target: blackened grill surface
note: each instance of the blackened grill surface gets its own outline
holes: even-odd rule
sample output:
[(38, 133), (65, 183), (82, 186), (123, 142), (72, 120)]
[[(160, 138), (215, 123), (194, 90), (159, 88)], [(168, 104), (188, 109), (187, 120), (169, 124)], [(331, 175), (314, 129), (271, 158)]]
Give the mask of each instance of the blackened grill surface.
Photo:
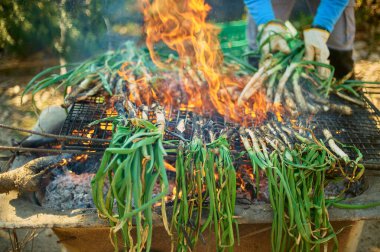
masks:
[[(367, 98), (363, 97), (367, 108), (361, 107), (342, 100), (336, 97), (331, 97), (331, 102), (349, 105), (353, 110), (353, 115), (349, 116), (345, 116), (335, 112), (324, 112), (310, 117), (298, 118), (298, 124), (311, 128), (319, 139), (323, 139), (322, 130), (326, 128), (332, 132), (335, 138), (343, 144), (356, 146), (363, 153), (363, 161), (366, 166), (380, 166), (380, 112)], [(165, 139), (181, 139), (185, 141), (190, 141), (196, 135), (200, 136), (207, 141), (211, 140), (209, 132), (214, 132), (217, 138), (222, 130), (229, 130), (234, 132), (230, 138), (231, 148), (238, 152), (243, 150), (238, 133), (239, 124), (226, 122), (222, 116), (206, 114), (199, 116), (194, 112), (187, 109), (173, 109), (167, 113), (166, 132)], [(70, 110), (69, 114), (61, 131), (61, 135), (70, 135), (97, 138), (110, 139), (112, 135), (111, 131), (112, 125), (109, 123), (104, 123), (90, 127), (87, 125), (94, 121), (110, 116), (109, 111), (107, 115), (107, 103), (98, 101), (104, 101), (104, 99), (95, 98), (84, 102), (75, 103)], [(89, 142), (65, 142), (63, 148), (74, 149), (101, 150), (106, 148), (108, 144)], [(149, 111), (148, 116), (150, 121), (155, 122), (155, 115), (153, 111)], [(355, 155), (354, 149), (345, 149), (353, 158)], [(181, 132), (178, 128), (181, 121), (184, 125), (185, 130)], [(273, 115), (269, 115), (268, 120), (275, 118)], [(139, 118), (142, 113), (138, 113)]]
[(98, 97), (94, 97), (94, 98), (81, 102), (76, 103), (70, 108), (69, 113), (60, 132), (61, 135), (68, 135), (73, 136), (88, 137), (90, 141), (65, 141), (62, 145), (62, 149), (85, 150), (104, 150), (108, 145), (107, 143), (103, 143), (95, 142), (91, 141), (91, 138), (109, 139), (112, 137), (112, 123), (106, 122), (93, 126), (89, 126), (89, 124), (97, 120), (107, 117), (107, 108), (106, 104), (103, 99)]

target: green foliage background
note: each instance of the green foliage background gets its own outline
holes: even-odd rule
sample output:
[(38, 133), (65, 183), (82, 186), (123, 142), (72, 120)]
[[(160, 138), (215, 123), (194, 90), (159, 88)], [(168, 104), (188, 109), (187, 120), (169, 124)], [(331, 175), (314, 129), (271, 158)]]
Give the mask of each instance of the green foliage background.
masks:
[(369, 51), (376, 50), (376, 48), (380, 42), (380, 0), (358, 0), (357, 3), (356, 11), (357, 31), (362, 33), (363, 36), (366, 36), (367, 41), (370, 46)]
[(32, 49), (41, 49), (45, 43), (52, 43), (55, 36), (59, 33), (58, 20), (58, 8), (55, 8), (51, 1), (47, 0), (35, 1), (22, 1), (2, 0), (0, 4), (0, 48), (12, 51), (17, 51), (25, 53)]
[(124, 0), (37, 0), (30, 1), (21, 0), (0, 0), (0, 51), (7, 54), (15, 54), (18, 56), (25, 56), (38, 51), (42, 50), (47, 53), (61, 55), (68, 59), (72, 59), (84, 58), (92, 55), (97, 52), (106, 50), (109, 47), (113, 46), (126, 39), (135, 39), (137, 35), (141, 35), (138, 30), (142, 23), (142, 19), (137, 9), (136, 1)]

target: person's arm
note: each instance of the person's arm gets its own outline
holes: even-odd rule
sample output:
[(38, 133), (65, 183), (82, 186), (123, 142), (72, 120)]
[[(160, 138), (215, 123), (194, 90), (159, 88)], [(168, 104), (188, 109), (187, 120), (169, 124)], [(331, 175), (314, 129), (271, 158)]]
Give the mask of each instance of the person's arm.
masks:
[[(329, 50), (326, 43), (327, 43), (331, 31), (333, 30), (336, 23), (342, 14), (349, 2), (349, 0), (321, 0), (320, 4), (317, 10), (317, 12), (312, 24), (312, 27), (304, 30), (305, 54), (304, 59), (308, 61), (317, 61), (325, 64), (329, 64)], [(318, 70), (320, 77), (325, 79), (329, 77), (331, 73), (329, 69), (319, 65)]]
[(270, 21), (275, 19), (275, 17), (271, 2), (270, 0), (244, 0), (249, 12), (252, 16), (258, 26), (264, 24), (268, 23)]
[[(316, 27), (324, 28), (325, 29), (330, 32), (332, 31), (336, 23), (342, 14), (349, 2), (349, 0), (321, 0), (320, 4), (317, 10), (317, 12), (312, 25)], [(256, 1), (251, 1), (254, 2)]]

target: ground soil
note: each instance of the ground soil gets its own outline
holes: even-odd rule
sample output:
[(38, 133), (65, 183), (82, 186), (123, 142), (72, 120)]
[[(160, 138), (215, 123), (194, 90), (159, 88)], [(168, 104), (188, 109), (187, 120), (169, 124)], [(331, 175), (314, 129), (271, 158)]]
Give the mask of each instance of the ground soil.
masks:
[[(38, 110), (32, 105), (32, 99), (31, 95), (26, 95), (23, 100), (24, 104), (21, 104), (21, 94), (26, 84), (34, 75), (47, 67), (58, 63), (58, 59), (47, 59), (40, 55), (37, 55), (27, 60), (0, 59), (0, 123), (3, 123), (24, 128), (31, 128), (37, 119), (37, 114)], [(65, 251), (58, 238), (50, 229), (45, 229), (41, 230), (17, 230), (18, 242), (23, 246), (23, 251)], [(364, 227), (359, 244), (358, 252), (373, 251), (380, 252), (380, 221), (366, 221)], [(371, 60), (361, 60), (357, 62), (355, 70), (357, 78), (370, 81), (380, 81), (380, 60), (375, 59)], [(36, 95), (36, 102), (37, 108), (42, 109), (50, 105), (62, 103), (62, 97), (56, 89), (49, 89)], [(25, 135), (18, 132), (8, 130), (0, 129), (0, 145), (11, 145), (12, 142), (21, 140)], [(0, 230), (0, 252), (12, 250), (12, 246), (10, 241), (10, 237), (14, 237), (12, 230)], [(1, 161), (11, 154), (10, 152), (1, 152), (0, 155), (0, 172), (5, 170), (7, 166), (6, 162)], [(373, 102), (380, 108), (380, 94), (375, 94), (370, 97)]]

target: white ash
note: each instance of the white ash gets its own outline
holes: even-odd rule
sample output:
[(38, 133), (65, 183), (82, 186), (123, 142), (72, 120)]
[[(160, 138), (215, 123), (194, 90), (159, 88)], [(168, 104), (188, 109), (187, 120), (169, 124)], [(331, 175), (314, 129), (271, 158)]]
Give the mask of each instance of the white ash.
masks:
[(92, 198), (91, 193), (91, 181), (95, 174), (83, 173), (78, 175), (72, 172), (66, 170), (63, 174), (57, 175), (53, 181), (47, 186), (44, 201), (42, 202), (42, 206), (48, 208), (59, 210), (81, 208), (95, 208)]
[[(92, 197), (91, 185), (91, 181), (95, 174), (93, 173), (87, 173), (77, 174), (68, 170), (64, 166), (63, 171), (57, 171), (53, 179), (46, 188), (45, 196), (40, 204), (44, 207), (60, 211), (61, 210), (84, 208), (95, 208)], [(152, 197), (157, 196), (161, 191), (161, 186), (158, 180), (154, 187)], [(169, 183), (169, 192), (166, 198), (171, 199), (173, 196), (173, 191), (174, 183)], [(104, 191), (105, 196), (109, 189), (108, 178), (105, 182)], [(132, 207), (134, 204), (132, 199), (132, 201)]]

